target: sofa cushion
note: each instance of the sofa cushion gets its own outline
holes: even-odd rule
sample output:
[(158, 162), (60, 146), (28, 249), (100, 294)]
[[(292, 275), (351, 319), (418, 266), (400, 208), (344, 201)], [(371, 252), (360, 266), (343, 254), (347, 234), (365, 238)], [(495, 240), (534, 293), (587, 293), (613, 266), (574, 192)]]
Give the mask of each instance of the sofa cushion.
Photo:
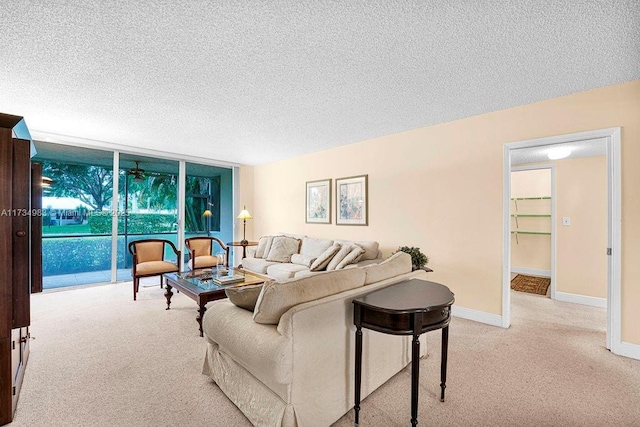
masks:
[(256, 305), (253, 318), (255, 322), (263, 324), (277, 324), (284, 313), (294, 306), (306, 302), (311, 301), (348, 290), (363, 286), (366, 274), (363, 269), (350, 269), (324, 273), (281, 281), (268, 282), (264, 284)]
[(272, 243), (273, 237), (274, 236), (264, 236), (259, 239), (257, 247), (256, 246), (255, 258), (265, 258), (268, 254)]
[(288, 263), (279, 263), (272, 265), (267, 268), (267, 275), (277, 280), (285, 280), (294, 277), (297, 272), (303, 271), (307, 271), (310, 269), (308, 267), (296, 264)]
[(319, 271), (324, 270), (334, 256), (340, 249), (340, 245), (335, 243), (328, 248), (321, 254), (317, 258), (313, 263), (310, 268), (311, 271)]
[(365, 251), (363, 248), (358, 245), (354, 245), (351, 249), (349, 253), (338, 263), (335, 269), (338, 270), (345, 268), (348, 265), (357, 263), (363, 255)]
[(242, 262), (243, 268), (260, 274), (267, 274), (267, 268), (272, 265), (277, 264), (276, 262), (267, 261), (266, 259), (256, 258), (244, 258)]
[(264, 284), (259, 284), (255, 285), (230, 287), (225, 290), (225, 294), (232, 303), (237, 306), (250, 311), (254, 311), (255, 306), (263, 285)]
[(285, 263), (289, 263), (293, 254), (298, 253), (300, 246), (300, 240), (292, 237), (282, 236), (276, 236), (272, 239), (272, 243), (268, 253), (265, 257), (268, 261), (280, 262)]
[(406, 273), (411, 272), (412, 270), (411, 257), (409, 254), (402, 252), (397, 252), (379, 264), (368, 265), (362, 269), (366, 274), (365, 285), (377, 282)]
[(291, 258), (291, 263), (296, 264), (310, 268), (310, 267), (316, 259), (316, 257), (312, 257), (300, 254), (293, 254)]
[(361, 259), (364, 260), (372, 260), (378, 258), (379, 246), (378, 242), (374, 241), (353, 241), (339, 240), (335, 240), (335, 243), (338, 243), (342, 245), (351, 245), (356, 244), (362, 247), (365, 251)]
[(333, 245), (333, 240), (325, 239), (321, 239), (306, 237), (303, 238), (300, 250), (300, 254), (303, 255), (314, 258), (316, 258), (320, 255), (331, 246)]

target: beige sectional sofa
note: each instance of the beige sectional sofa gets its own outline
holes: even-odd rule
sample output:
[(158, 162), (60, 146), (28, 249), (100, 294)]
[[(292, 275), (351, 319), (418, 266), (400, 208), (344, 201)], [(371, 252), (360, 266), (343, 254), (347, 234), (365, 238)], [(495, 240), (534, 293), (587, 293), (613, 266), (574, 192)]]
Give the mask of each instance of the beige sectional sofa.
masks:
[[(421, 270), (412, 272), (410, 255), (398, 253), (378, 264), (333, 271), (265, 283), (260, 289), (245, 289), (241, 293), (256, 293), (254, 312), (235, 305), (231, 300), (235, 294), (228, 291), (230, 298), (213, 303), (204, 316), (203, 325), (207, 348), (203, 369), (255, 426), (329, 426), (350, 410), (354, 404), (354, 370), (355, 328), (353, 324), (353, 299), (389, 285), (413, 278), (426, 279), (426, 273)], [(411, 362), (411, 337), (389, 335), (363, 329), (362, 395), (363, 399)], [(427, 350), (423, 334), (421, 350), (423, 356)]]
[[(280, 233), (274, 236), (265, 236), (261, 238), (258, 247), (248, 249), (246, 258), (241, 261), (244, 269), (269, 276), (279, 280), (305, 276), (312, 272), (313, 262), (333, 248), (337, 256), (343, 255), (340, 250), (358, 246), (363, 250), (362, 254), (357, 258), (357, 262), (339, 266), (334, 257), (329, 259), (329, 263), (325, 268), (317, 269), (319, 271), (359, 267), (380, 262), (382, 260), (378, 242), (372, 241), (355, 241), (324, 239), (285, 233)], [(275, 238), (282, 240), (289, 240), (290, 245), (278, 251), (275, 247)], [(283, 243), (284, 247), (288, 243)]]

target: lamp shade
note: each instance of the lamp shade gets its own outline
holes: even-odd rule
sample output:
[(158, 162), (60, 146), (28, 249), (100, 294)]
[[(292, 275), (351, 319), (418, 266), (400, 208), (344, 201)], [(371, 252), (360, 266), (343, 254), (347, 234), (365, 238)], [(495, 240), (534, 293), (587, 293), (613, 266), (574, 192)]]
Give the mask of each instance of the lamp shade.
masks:
[(203, 214), (204, 217), (208, 217), (212, 216), (212, 212), (208, 209), (204, 211)]
[(245, 209), (243, 209), (237, 217), (239, 219), (252, 219), (252, 217), (249, 212)]

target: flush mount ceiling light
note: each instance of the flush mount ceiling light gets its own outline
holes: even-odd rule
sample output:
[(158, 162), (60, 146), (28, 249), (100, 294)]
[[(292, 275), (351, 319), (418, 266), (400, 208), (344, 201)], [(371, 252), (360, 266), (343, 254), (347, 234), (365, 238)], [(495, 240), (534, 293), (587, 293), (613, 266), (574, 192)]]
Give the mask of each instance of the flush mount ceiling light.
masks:
[(550, 149), (547, 155), (549, 159), (554, 160), (562, 159), (568, 157), (571, 153), (572, 152), (571, 148), (567, 147), (556, 147), (551, 149)]
[(141, 182), (145, 180), (144, 174), (144, 170), (139, 168), (139, 161), (135, 161), (136, 165), (136, 167), (132, 169), (129, 170), (128, 174), (133, 176), (134, 181), (139, 182)]

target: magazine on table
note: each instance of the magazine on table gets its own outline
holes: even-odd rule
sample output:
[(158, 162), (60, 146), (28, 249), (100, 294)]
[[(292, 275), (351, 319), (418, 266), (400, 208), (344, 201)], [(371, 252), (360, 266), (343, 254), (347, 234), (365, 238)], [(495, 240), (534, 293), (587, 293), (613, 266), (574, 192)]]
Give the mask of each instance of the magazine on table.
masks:
[(235, 273), (236, 274), (225, 276), (214, 276), (212, 281), (216, 284), (221, 285), (227, 285), (244, 282), (245, 278), (243, 274)]

